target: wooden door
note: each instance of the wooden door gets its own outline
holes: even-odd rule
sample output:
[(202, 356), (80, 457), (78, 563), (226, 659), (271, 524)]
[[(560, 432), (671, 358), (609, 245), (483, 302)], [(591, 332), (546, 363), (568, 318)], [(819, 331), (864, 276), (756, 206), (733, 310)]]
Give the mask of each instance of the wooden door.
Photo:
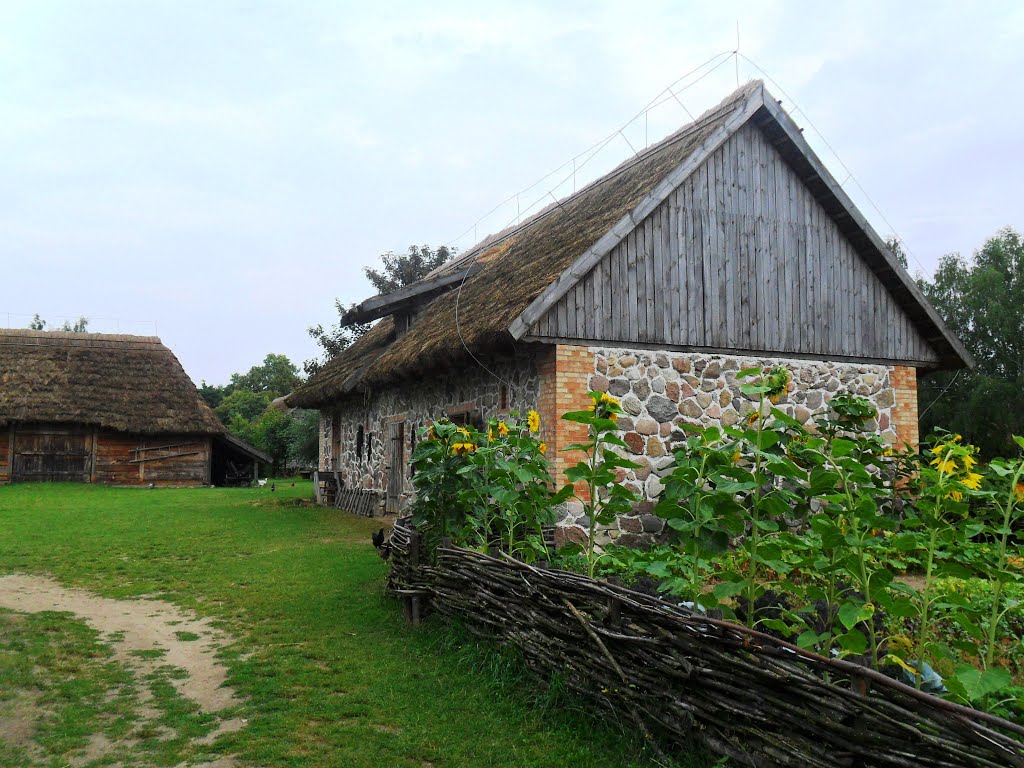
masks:
[(92, 463), (92, 434), (80, 429), (58, 427), (21, 428), (15, 432), (12, 471), (12, 481), (17, 482), (89, 482)]
[(385, 510), (386, 514), (399, 514), (402, 494), (404, 487), (405, 462), (404, 457), (404, 421), (388, 424), (389, 434), (389, 459)]

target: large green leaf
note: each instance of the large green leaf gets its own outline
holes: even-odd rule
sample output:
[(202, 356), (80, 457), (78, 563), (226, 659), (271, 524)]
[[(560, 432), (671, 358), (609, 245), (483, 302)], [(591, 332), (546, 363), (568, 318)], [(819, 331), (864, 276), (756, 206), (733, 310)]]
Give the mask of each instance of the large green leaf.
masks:
[(1012, 683), (1012, 677), (1009, 671), (1001, 668), (994, 668), (983, 671), (968, 665), (959, 666), (954, 676), (956, 680), (962, 687), (968, 699), (972, 701), (977, 701), (1006, 687)]

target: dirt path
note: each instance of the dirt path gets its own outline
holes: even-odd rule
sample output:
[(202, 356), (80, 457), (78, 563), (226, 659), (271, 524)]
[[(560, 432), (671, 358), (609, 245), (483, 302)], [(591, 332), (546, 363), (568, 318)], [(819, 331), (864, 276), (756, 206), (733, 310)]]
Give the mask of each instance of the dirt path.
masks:
[[(148, 599), (120, 600), (101, 597), (83, 590), (67, 588), (47, 577), (14, 574), (0, 577), (0, 607), (27, 613), (47, 611), (70, 612), (100, 633), (103, 640), (112, 646), (117, 660), (132, 670), (140, 680), (158, 668), (170, 665), (184, 671), (188, 675), (170, 680), (180, 695), (195, 702), (204, 712), (215, 714), (240, 702), (233, 690), (226, 685), (227, 669), (216, 657), (216, 651), (231, 640), (212, 627), (209, 620), (199, 618), (169, 603)], [(202, 738), (203, 743), (212, 743), (220, 734), (240, 729), (245, 723), (239, 719), (220, 720), (216, 730)], [(143, 716), (149, 716), (143, 700)], [(230, 764), (218, 760), (218, 765)]]

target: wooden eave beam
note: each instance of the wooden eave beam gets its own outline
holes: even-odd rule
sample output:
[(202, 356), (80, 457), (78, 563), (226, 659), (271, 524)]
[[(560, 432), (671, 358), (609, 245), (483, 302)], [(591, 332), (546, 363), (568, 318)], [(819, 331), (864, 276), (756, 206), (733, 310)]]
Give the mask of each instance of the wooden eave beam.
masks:
[(475, 261), (468, 268), (427, 280), (422, 280), (389, 294), (379, 295), (367, 299), (347, 312), (342, 318), (342, 322), (346, 324), (367, 322), (378, 319), (423, 302), (453, 285), (461, 282), (479, 271), (481, 265)]

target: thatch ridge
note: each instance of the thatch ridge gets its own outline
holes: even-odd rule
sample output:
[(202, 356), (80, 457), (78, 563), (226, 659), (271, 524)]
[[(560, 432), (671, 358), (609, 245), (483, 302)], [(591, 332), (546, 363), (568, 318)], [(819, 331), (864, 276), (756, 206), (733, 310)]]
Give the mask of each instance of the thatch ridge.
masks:
[(172, 351), (162, 344), (159, 337), (13, 329), (0, 329), (0, 426), (29, 422), (82, 424), (129, 433), (223, 434), (223, 426), (201, 396)]
[(471, 354), (506, 353), (514, 343), (507, 328), (538, 295), (686, 158), (743, 103), (747, 96), (763, 84), (759, 81), (749, 82), (699, 118), (569, 196), (548, 206), (522, 223), (491, 236), (431, 273), (426, 279), (465, 270), (475, 262), (480, 269), (426, 305), (409, 331), (397, 340), (389, 317), (373, 328), (369, 334), (333, 360), (289, 397), (289, 406), (314, 407), (331, 398), (434, 367), (455, 366), (465, 362)]

